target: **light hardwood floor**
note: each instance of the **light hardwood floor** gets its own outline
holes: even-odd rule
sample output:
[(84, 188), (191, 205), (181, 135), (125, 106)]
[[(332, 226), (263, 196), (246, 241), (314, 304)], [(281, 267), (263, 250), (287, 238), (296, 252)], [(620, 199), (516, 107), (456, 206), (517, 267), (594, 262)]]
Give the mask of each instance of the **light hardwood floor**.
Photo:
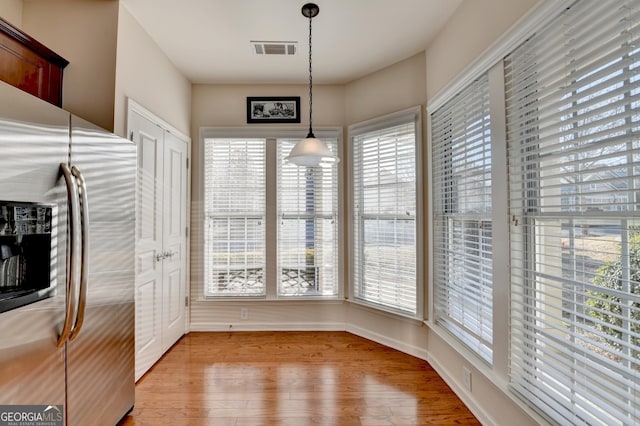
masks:
[(480, 424), (427, 362), (346, 332), (220, 332), (216, 333), (191, 333), (182, 338), (137, 384), (135, 410), (119, 425), (214, 425), (218, 426), (279, 425), (476, 425)]

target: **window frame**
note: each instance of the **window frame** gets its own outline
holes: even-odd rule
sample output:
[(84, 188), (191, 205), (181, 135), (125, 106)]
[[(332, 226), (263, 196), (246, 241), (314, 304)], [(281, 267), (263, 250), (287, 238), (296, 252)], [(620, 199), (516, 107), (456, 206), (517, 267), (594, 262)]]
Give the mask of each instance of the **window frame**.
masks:
[[(202, 138), (203, 164), (203, 250), (203, 259), (215, 252), (208, 244), (211, 224), (221, 219), (226, 220), (228, 226), (235, 221), (244, 219), (245, 225), (250, 221), (257, 221), (260, 226), (257, 228), (261, 237), (260, 246), (260, 262), (258, 270), (262, 281), (258, 292), (250, 292), (245, 294), (237, 293), (208, 293), (206, 289), (211, 284), (207, 278), (208, 273), (216, 270), (216, 266), (207, 262), (203, 263), (204, 278), (202, 292), (205, 298), (263, 298), (266, 294), (266, 215), (267, 211), (266, 198), (266, 188), (267, 184), (266, 173), (266, 158), (267, 140), (263, 138), (251, 137), (220, 137), (216, 138)], [(207, 161), (206, 157), (207, 145), (206, 139), (213, 139), (215, 144), (215, 139), (230, 141), (229, 146), (233, 145), (234, 140), (243, 143), (250, 142), (255, 146), (260, 145), (262, 166), (261, 174), (265, 191), (262, 193), (261, 208), (260, 214), (253, 215), (246, 211), (241, 214), (207, 213)], [(243, 265), (246, 274), (248, 265), (245, 260)], [(243, 242), (246, 250), (246, 238)], [(227, 276), (232, 275), (227, 272)]]
[[(407, 318), (424, 320), (424, 296), (425, 292), (424, 269), (424, 230), (423, 219), (424, 215), (423, 192), (423, 185), (425, 173), (423, 166), (423, 135), (422, 106), (416, 106), (372, 119), (350, 125), (347, 132), (349, 144), (348, 150), (349, 172), (347, 179), (347, 188), (349, 212), (346, 218), (348, 224), (349, 278), (350, 287), (348, 291), (350, 303), (365, 306), (380, 311), (396, 314)], [(353, 137), (366, 133), (409, 123), (413, 121), (415, 132), (415, 158), (416, 212), (415, 225), (416, 233), (415, 237), (416, 245), (416, 312), (413, 314), (406, 311), (356, 297), (355, 271), (358, 266), (355, 264), (356, 236), (355, 224), (354, 149)]]
[[(266, 139), (266, 157), (265, 161), (266, 173), (266, 208), (265, 241), (266, 253), (264, 279), (265, 283), (265, 293), (261, 295), (206, 295), (204, 290), (205, 284), (205, 276), (197, 291), (199, 301), (303, 301), (307, 300), (320, 301), (335, 301), (344, 299), (344, 241), (337, 240), (336, 247), (338, 253), (337, 294), (333, 296), (314, 295), (310, 296), (288, 295), (278, 296), (279, 279), (278, 274), (278, 263), (277, 252), (278, 248), (277, 173), (277, 139), (301, 139), (305, 133), (303, 128), (288, 126), (253, 126), (249, 127), (201, 127), (199, 132), (200, 150), (200, 164), (203, 179), (200, 183), (200, 192), (204, 205), (204, 196), (206, 191), (204, 179), (205, 173), (205, 161), (204, 157), (205, 139), (218, 138), (237, 139), (241, 138), (254, 139)], [(344, 174), (342, 161), (337, 166), (338, 235), (344, 235), (344, 217), (343, 186)], [(342, 127), (319, 127), (313, 130), (317, 138), (337, 138), (338, 157), (342, 157), (343, 135)], [(199, 250), (202, 255), (205, 253), (207, 241), (203, 233)], [(205, 220), (203, 205), (199, 210), (202, 215), (202, 224)], [(203, 271), (205, 266), (203, 256), (202, 265)]]
[[(633, 48), (635, 60), (629, 61), (625, 40), (626, 29), (618, 24), (584, 26), (594, 14), (603, 14), (603, 9), (617, 17), (625, 15), (622, 1), (613, 8), (598, 3), (599, 10), (586, 0), (565, 11), (547, 25), (563, 31), (540, 32), (546, 40), (551, 37), (562, 50), (551, 55), (535, 36), (507, 57), (513, 76), (511, 106), (507, 111), (513, 136), (509, 150), (510, 167), (516, 171), (510, 178), (512, 264), (512, 366), (511, 388), (529, 403), (536, 405), (542, 414), (560, 423), (575, 419), (590, 424), (611, 424), (614, 419), (625, 425), (638, 420), (637, 410), (631, 409), (638, 399), (633, 390), (633, 369), (637, 367), (637, 346), (630, 342), (637, 319), (632, 316), (637, 309), (630, 306), (639, 297), (630, 290), (635, 281), (629, 274), (633, 271), (629, 251), (638, 213), (628, 195), (634, 191), (639, 165), (637, 131), (639, 120), (637, 80), (630, 82), (640, 65), (639, 50)], [(610, 323), (590, 317), (589, 299), (604, 301), (604, 294), (620, 299), (619, 332), (626, 337), (617, 339), (622, 348), (604, 342), (611, 336), (599, 327)], [(613, 186), (602, 194), (618, 195), (619, 208), (602, 208), (582, 190), (590, 181)], [(601, 267), (615, 263), (610, 256), (617, 256), (621, 265), (619, 291), (604, 287), (595, 280), (602, 277)], [(596, 26), (608, 35), (601, 43), (569, 46), (559, 41), (570, 35), (570, 39), (585, 40), (573, 31), (574, 27), (593, 35)], [(620, 253), (616, 255), (615, 246), (605, 248), (596, 242), (603, 232), (598, 226), (606, 228), (607, 240), (614, 241), (617, 234)], [(610, 315), (612, 307), (595, 309), (600, 314)], [(627, 173), (615, 175), (615, 169), (624, 169)], [(571, 61), (574, 54), (585, 61)], [(635, 14), (640, 7), (640, 2), (635, 1)], [(609, 19), (610, 23), (623, 22), (619, 19)], [(568, 200), (575, 200), (575, 204), (563, 205)], [(640, 25), (636, 16), (635, 29)]]
[[(339, 207), (340, 189), (339, 172), (335, 165), (316, 167), (301, 167), (293, 165), (287, 165), (284, 159), (300, 138), (290, 138), (278, 137), (275, 141), (277, 152), (277, 173), (276, 198), (278, 218), (277, 236), (278, 244), (276, 249), (278, 254), (277, 265), (278, 272), (290, 265), (294, 268), (288, 270), (295, 275), (290, 280), (305, 281), (304, 275), (309, 273), (309, 267), (313, 264), (313, 277), (319, 277), (316, 281), (318, 288), (308, 294), (297, 294), (293, 291), (288, 293), (283, 290), (283, 273), (278, 273), (277, 294), (280, 299), (290, 298), (295, 299), (335, 298), (340, 295), (339, 276), (341, 271), (338, 267), (341, 241), (339, 231)], [(298, 256), (296, 260), (288, 259), (289, 265), (283, 258), (283, 249), (287, 241), (291, 244), (300, 241), (297, 237), (290, 238), (283, 236), (285, 224), (294, 222), (305, 221), (304, 235), (309, 232), (309, 225), (313, 229), (312, 234), (313, 257), (311, 255), (311, 263), (306, 249), (304, 263)], [(298, 192), (300, 181), (304, 180), (305, 188), (304, 203), (305, 211), (300, 210), (301, 198), (298, 198), (298, 209), (285, 210), (282, 206), (283, 198), (292, 188), (285, 183), (290, 183), (291, 179), (297, 181), (293, 187)], [(332, 151), (337, 151), (339, 142), (337, 138), (324, 135), (322, 138)], [(328, 181), (335, 185), (336, 193), (323, 197), (323, 185)], [(324, 278), (325, 274), (335, 278), (328, 280), (333, 290), (334, 294), (322, 294), (322, 288), (328, 283)], [(321, 203), (320, 209), (308, 212), (309, 203)], [(310, 243), (309, 235), (305, 235), (305, 246)], [(328, 202), (330, 208), (322, 208), (323, 202)], [(329, 227), (327, 235), (322, 238), (326, 231)], [(333, 244), (324, 243), (331, 240)], [(316, 253), (320, 259), (317, 263)], [(300, 264), (305, 263), (304, 269)], [(316, 241), (320, 242), (316, 248)], [(328, 219), (331, 223), (327, 224)]]
[[(502, 81), (501, 65), (497, 65), (480, 75), (460, 92), (451, 98), (452, 104), (445, 103), (429, 115), (430, 142), (429, 146), (430, 186), (430, 260), (430, 321), (439, 328), (447, 332), (482, 362), (492, 365), (494, 361), (494, 331), (496, 327), (496, 293), (495, 284), (507, 278), (499, 261), (505, 257), (504, 249), (494, 242), (505, 235), (506, 227), (502, 226), (507, 217), (501, 214), (501, 185), (506, 179), (506, 169), (496, 163), (505, 158), (504, 145), (499, 142), (504, 140), (504, 130), (500, 119), (494, 122), (495, 114), (499, 114), (503, 104), (499, 88)], [(469, 286), (469, 280), (465, 277), (462, 283), (449, 279), (448, 272), (453, 266), (446, 262), (452, 255), (442, 256), (442, 245), (448, 250), (455, 242), (451, 223), (459, 221), (473, 223), (482, 230), (482, 223), (489, 222), (491, 229), (491, 246), (488, 251), (488, 263), (480, 262), (478, 272), (486, 267), (490, 269), (491, 314), (482, 313), (483, 305), (479, 299), (470, 309), (480, 309), (480, 313), (472, 314), (470, 319), (465, 313), (448, 310), (450, 306), (461, 305), (460, 300), (448, 304), (448, 298), (460, 299), (467, 296), (465, 291), (456, 290), (457, 285)], [(489, 170), (484, 172), (483, 183), (490, 179), (490, 193), (482, 207), (491, 209), (489, 213), (479, 212), (450, 212), (456, 193), (446, 187), (437, 188), (438, 181), (447, 186), (454, 171), (453, 158), (434, 158), (433, 148), (435, 143), (432, 130), (434, 115), (446, 113), (441, 124), (448, 124), (447, 128), (455, 127), (456, 135), (438, 132), (444, 139), (436, 144), (438, 149), (450, 146), (456, 140), (464, 139), (465, 145), (472, 137), (476, 142), (482, 137), (482, 153), (489, 152)], [(476, 262), (473, 256), (467, 256), (468, 246), (464, 245), (464, 250), (454, 249), (455, 265), (461, 261), (465, 264)], [(456, 168), (464, 173), (463, 178), (469, 185), (472, 177), (465, 174), (471, 172), (477, 177), (479, 170), (477, 162), (465, 162), (469, 167), (462, 170), (459, 164)], [(466, 150), (458, 152), (466, 159), (477, 153), (477, 142), (472, 152)], [(473, 329), (475, 320), (475, 328), (482, 329), (490, 325), (491, 340), (487, 342), (486, 332)], [(464, 109), (469, 99), (476, 105), (471, 116), (468, 108)], [(433, 177), (436, 169), (441, 169), (442, 176)], [(481, 289), (488, 287), (487, 283), (479, 280)], [(479, 290), (472, 295), (480, 298), (483, 291)], [(433, 249), (436, 240), (440, 241), (437, 249)], [(475, 128), (467, 127), (471, 119)], [(478, 238), (484, 238), (484, 234), (479, 231)], [(474, 272), (472, 267), (463, 271)], [(438, 275), (443, 281), (435, 282)], [(480, 132), (477, 123), (483, 124)], [(441, 168), (442, 161), (447, 164)], [(486, 159), (482, 165), (486, 168)], [(441, 196), (444, 200), (438, 201)]]
[[(511, 401), (538, 422), (545, 424), (550, 420), (545, 414), (533, 409), (531, 404), (522, 399), (509, 386), (509, 348), (511, 333), (509, 326), (510, 297), (509, 288), (510, 276), (508, 262), (504, 262), (508, 279), (502, 293), (494, 291), (494, 301), (502, 300), (494, 314), (494, 365), (490, 366), (482, 362), (469, 350), (433, 321), (432, 257), (433, 249), (432, 239), (429, 237), (427, 247), (429, 258), (428, 280), (429, 284), (429, 318), (426, 323), (435, 335), (460, 354), (463, 360), (472, 365)], [(551, 0), (544, 0), (535, 5), (506, 31), (475, 60), (470, 63), (433, 96), (427, 102), (427, 136), (431, 138), (430, 121), (430, 114), (481, 74), (500, 64), (505, 57), (566, 9), (567, 3)], [(510, 242), (509, 223), (513, 218), (507, 217), (507, 233), (503, 239), (494, 234), (495, 239)], [(501, 113), (492, 116), (492, 121), (506, 119), (504, 107)], [(431, 230), (431, 204), (427, 203), (427, 219)], [(431, 139), (427, 145), (427, 160), (431, 163)], [(507, 247), (505, 259), (509, 259), (509, 244), (503, 244)], [(508, 214), (508, 204), (501, 207)], [(429, 197), (431, 197), (431, 188), (429, 188)], [(504, 168), (507, 165), (505, 157)], [(504, 83), (500, 89), (504, 90)]]

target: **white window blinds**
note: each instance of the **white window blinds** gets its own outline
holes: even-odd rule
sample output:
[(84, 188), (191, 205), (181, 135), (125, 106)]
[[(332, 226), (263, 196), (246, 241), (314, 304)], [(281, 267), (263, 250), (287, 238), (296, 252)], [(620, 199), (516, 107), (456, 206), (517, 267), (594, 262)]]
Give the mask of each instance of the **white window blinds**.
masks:
[(262, 139), (204, 139), (205, 205), (204, 211), (205, 215), (205, 284), (204, 292), (205, 296), (249, 296), (263, 295), (265, 291), (264, 277), (265, 261), (265, 153), (266, 141)]
[[(339, 272), (338, 257), (338, 167), (299, 167), (284, 160), (299, 139), (277, 139), (278, 161), (278, 266), (279, 274), (278, 295), (283, 296), (337, 296)], [(332, 152), (338, 152), (338, 142), (336, 138), (322, 138)]]
[(511, 385), (523, 398), (558, 424), (629, 425), (640, 423), (640, 137), (640, 48), (639, 1), (615, 1), (583, 0), (576, 2), (557, 19), (547, 25), (505, 59), (505, 68), (510, 184), (512, 279)]
[(351, 137), (353, 153), (354, 259), (354, 297), (359, 300), (415, 315), (417, 311), (416, 187), (416, 116), (411, 114), (401, 123), (373, 130), (353, 131)]
[(489, 88), (488, 75), (484, 74), (437, 110), (431, 116), (432, 129), (433, 257), (434, 314), (436, 323), (442, 326), (488, 362), (492, 362), (493, 299), (492, 246), (492, 197), (491, 142), (489, 108)]

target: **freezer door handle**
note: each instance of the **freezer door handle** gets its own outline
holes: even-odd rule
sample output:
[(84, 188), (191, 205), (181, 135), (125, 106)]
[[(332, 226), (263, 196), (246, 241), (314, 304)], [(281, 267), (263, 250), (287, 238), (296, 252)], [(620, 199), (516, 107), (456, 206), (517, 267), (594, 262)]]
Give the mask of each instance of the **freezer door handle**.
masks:
[(81, 245), (80, 286), (78, 300), (78, 307), (75, 324), (69, 336), (69, 340), (72, 341), (77, 337), (82, 327), (84, 321), (86, 304), (88, 269), (89, 237), (89, 209), (86, 182), (81, 172), (76, 166), (72, 166), (71, 173), (76, 179), (80, 196), (81, 216)]
[(60, 168), (65, 181), (67, 192), (67, 200), (69, 208), (70, 246), (69, 271), (66, 290), (66, 299), (65, 318), (63, 327), (57, 342), (58, 347), (63, 346), (71, 330), (74, 317), (76, 301), (75, 292), (75, 282), (76, 280), (75, 267), (77, 256), (77, 246), (76, 241), (77, 224), (79, 221), (79, 202), (76, 181), (67, 164), (61, 162)]

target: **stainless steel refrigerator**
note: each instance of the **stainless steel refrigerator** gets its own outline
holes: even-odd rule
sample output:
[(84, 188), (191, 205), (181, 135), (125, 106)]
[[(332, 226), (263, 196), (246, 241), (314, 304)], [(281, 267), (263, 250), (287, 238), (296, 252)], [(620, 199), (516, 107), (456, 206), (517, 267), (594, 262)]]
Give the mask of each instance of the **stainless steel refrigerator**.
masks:
[[(114, 425), (133, 408), (134, 401), (134, 221), (136, 169), (136, 146), (132, 143), (0, 81), (0, 235), (0, 406), (37, 405), (62, 406), (66, 425)], [(36, 257), (48, 243), (45, 256)], [(19, 302), (30, 293), (23, 306)]]

